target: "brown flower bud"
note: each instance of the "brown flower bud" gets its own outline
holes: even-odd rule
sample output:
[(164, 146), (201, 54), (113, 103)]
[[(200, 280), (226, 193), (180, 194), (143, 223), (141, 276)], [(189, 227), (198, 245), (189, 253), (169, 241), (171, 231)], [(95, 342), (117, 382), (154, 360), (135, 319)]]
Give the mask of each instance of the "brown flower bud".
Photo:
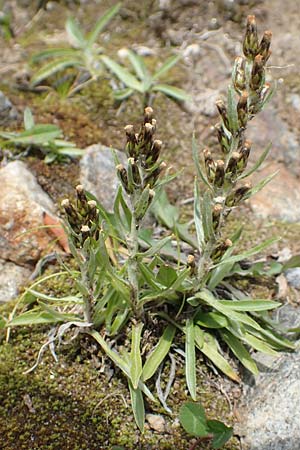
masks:
[[(228, 162), (226, 169), (226, 175), (228, 175), (233, 178), (236, 176), (237, 170), (237, 166), (240, 156), (241, 155), (237, 152), (233, 152)], [(234, 181), (233, 179), (230, 181)]]
[(215, 174), (214, 185), (217, 187), (222, 187), (224, 183), (225, 172), (224, 168), (225, 164), (223, 160), (217, 160), (216, 163), (216, 170)]
[(240, 56), (236, 58), (233, 73), (233, 78), (232, 76), (234, 88), (238, 92), (240, 92), (246, 89), (246, 84), (245, 63), (245, 59)]
[(153, 117), (153, 109), (149, 106), (145, 108), (144, 113), (144, 123), (151, 122), (151, 121)]
[(187, 265), (190, 269), (190, 274), (193, 275), (196, 273), (196, 266), (195, 259), (194, 255), (190, 255), (192, 254), (188, 255), (187, 260)]
[(272, 32), (268, 30), (269, 31), (265, 31), (259, 46), (258, 53), (259, 54), (261, 55), (265, 63), (267, 61), (270, 56), (271, 52), (270, 53), (270, 48), (272, 36)]
[(244, 143), (244, 144), (239, 151), (238, 169), (238, 173), (242, 173), (245, 168), (246, 168), (248, 162), (249, 154), (250, 156), (251, 144), (252, 144), (251, 141), (247, 140)]
[(223, 126), (220, 124), (214, 125), (217, 132), (217, 135), (219, 143), (223, 152), (223, 153), (227, 154), (230, 150), (230, 139), (224, 130)]
[(263, 57), (261, 55), (257, 55), (254, 59), (252, 70), (251, 72), (250, 87), (253, 91), (260, 91), (263, 86), (265, 79), (265, 73)]
[(245, 56), (250, 59), (254, 59), (258, 52), (259, 43), (258, 42), (257, 27), (255, 17), (254, 15), (249, 15), (247, 18), (246, 31), (244, 40), (243, 45), (243, 51)]
[(223, 100), (220, 99), (216, 101), (216, 106), (220, 115), (222, 118), (224, 124), (227, 129), (230, 130), (229, 125), (229, 123), (227, 113), (227, 109)]
[(129, 185), (127, 172), (125, 168), (122, 164), (119, 164), (116, 166), (117, 174), (121, 182), (123, 187), (128, 194), (132, 193), (132, 189), (130, 189)]
[(206, 172), (208, 181), (211, 183), (213, 183), (214, 182), (216, 169), (215, 163), (211, 155), (211, 153), (208, 149), (204, 149), (203, 152), (205, 164)]
[(239, 204), (242, 200), (246, 199), (246, 197), (251, 188), (251, 183), (246, 183), (245, 185), (240, 187), (236, 189), (226, 198), (225, 205), (229, 207), (235, 206)]
[(221, 261), (220, 260), (226, 251), (226, 250), (232, 246), (232, 241), (229, 239), (224, 240), (218, 243), (211, 255), (211, 259), (215, 262)]
[(243, 92), (239, 99), (237, 106), (237, 111), (239, 123), (240, 127), (245, 127), (247, 123), (248, 117), (248, 93), (245, 91), (243, 91)]
[(87, 202), (88, 208), (89, 209), (88, 216), (89, 220), (93, 222), (97, 219), (98, 214), (97, 205), (96, 201), (92, 200), (91, 200)]
[(158, 159), (160, 155), (160, 153), (162, 146), (162, 141), (158, 140), (154, 140), (152, 145), (150, 157), (151, 161), (151, 164), (154, 164)]
[(128, 125), (124, 127), (124, 129), (126, 133), (127, 142), (126, 147), (126, 151), (129, 157), (136, 157), (137, 155), (138, 150), (137, 145), (137, 140), (135, 132), (134, 134), (134, 129), (133, 125)]
[(81, 232), (82, 239), (83, 243), (90, 235), (90, 231), (91, 231), (89, 227), (90, 226), (84, 225), (81, 228), (80, 232)]

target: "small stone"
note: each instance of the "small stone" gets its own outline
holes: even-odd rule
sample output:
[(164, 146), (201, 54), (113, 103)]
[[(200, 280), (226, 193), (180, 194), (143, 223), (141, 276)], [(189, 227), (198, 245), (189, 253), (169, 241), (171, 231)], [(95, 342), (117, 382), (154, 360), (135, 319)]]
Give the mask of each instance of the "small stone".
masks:
[(146, 416), (146, 420), (148, 421), (150, 428), (157, 432), (161, 433), (165, 432), (166, 427), (166, 423), (164, 418), (160, 415), (151, 414), (147, 414)]
[[(116, 173), (116, 167), (113, 155), (110, 148), (100, 144), (96, 144), (87, 148), (84, 155), (81, 159), (80, 164), (80, 181), (86, 190), (92, 193), (103, 205), (108, 211), (112, 212), (114, 199), (118, 187), (120, 183)], [(125, 165), (127, 160), (125, 154), (119, 151), (116, 151), (117, 156), (121, 163)]]
[(0, 259), (0, 302), (6, 302), (14, 298), (18, 295), (18, 291), (21, 286), (26, 283), (31, 273), (31, 270), (17, 265), (11, 262), (5, 261)]
[(287, 269), (285, 273), (286, 278), (290, 286), (300, 290), (300, 267), (296, 268)]

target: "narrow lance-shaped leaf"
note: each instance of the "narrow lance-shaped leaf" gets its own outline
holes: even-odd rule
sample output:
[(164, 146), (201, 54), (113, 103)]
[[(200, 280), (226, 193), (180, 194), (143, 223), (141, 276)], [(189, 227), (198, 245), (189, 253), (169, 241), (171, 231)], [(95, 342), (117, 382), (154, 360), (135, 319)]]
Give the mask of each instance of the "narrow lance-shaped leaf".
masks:
[(155, 80), (159, 79), (162, 75), (171, 69), (181, 58), (181, 56), (180, 55), (176, 55), (168, 58), (164, 64), (157, 70), (153, 76), (154, 81)]
[(197, 174), (201, 181), (202, 180), (211, 190), (211, 187), (207, 179), (202, 170), (201, 165), (199, 160), (197, 143), (196, 140), (195, 135), (193, 132), (192, 145), (192, 150), (193, 158), (196, 169)]
[(140, 323), (136, 325), (133, 325), (132, 330), (132, 338), (131, 347), (130, 362), (131, 360), (130, 375), (131, 381), (134, 389), (137, 389), (142, 372), (142, 360), (140, 350), (141, 332), (144, 324)]
[(135, 76), (130, 73), (127, 69), (111, 59), (105, 55), (101, 55), (101, 59), (108, 69), (113, 73), (127, 86), (141, 93), (143, 93), (143, 89), (142, 85)]
[(86, 45), (86, 41), (77, 22), (76, 22), (74, 18), (70, 17), (67, 20), (66, 25), (66, 29), (71, 45), (72, 45), (77, 48), (84, 48)]
[(194, 326), (193, 319), (187, 319), (186, 324), (186, 330), (185, 353), (185, 368), (187, 385), (190, 393), (193, 400), (196, 400), (196, 364), (195, 349), (195, 345)]
[(153, 86), (152, 90), (161, 92), (170, 97), (180, 101), (190, 101), (191, 97), (183, 90), (179, 88), (170, 85), (164, 84), (157, 84)]
[(256, 364), (245, 347), (241, 342), (240, 339), (239, 339), (232, 335), (229, 331), (225, 330), (221, 330), (220, 334), (223, 339), (234, 354), (247, 369), (254, 374), (257, 375), (259, 372), (257, 368)]
[(169, 324), (163, 333), (157, 345), (150, 355), (147, 357), (142, 373), (142, 379), (145, 381), (152, 377), (164, 359), (167, 355), (171, 347), (175, 334), (176, 329), (174, 325)]
[(31, 84), (34, 86), (38, 84), (45, 79), (49, 77), (59, 71), (63, 70), (68, 67), (80, 66), (82, 63), (80, 59), (73, 58), (69, 59), (64, 58), (60, 59), (57, 59), (45, 65), (34, 74), (31, 80)]
[(35, 124), (33, 116), (31, 111), (30, 108), (26, 107), (24, 111), (24, 124), (25, 130), (29, 130), (33, 128)]
[(118, 3), (112, 7), (105, 12), (98, 20), (95, 25), (92, 31), (89, 33), (88, 38), (88, 46), (91, 47), (93, 46), (97, 39), (99, 34), (102, 32), (105, 27), (117, 13), (121, 7), (121, 3)]
[(136, 423), (142, 433), (144, 431), (145, 415), (145, 411), (143, 397), (141, 390), (138, 388), (135, 389), (132, 384), (130, 380), (128, 380), (128, 383), (130, 392), (132, 408), (134, 416)]
[(205, 243), (205, 236), (203, 226), (200, 204), (201, 199), (200, 198), (199, 188), (197, 180), (195, 178), (194, 189), (194, 216), (196, 232), (197, 239), (198, 245), (200, 252), (203, 252), (203, 250)]

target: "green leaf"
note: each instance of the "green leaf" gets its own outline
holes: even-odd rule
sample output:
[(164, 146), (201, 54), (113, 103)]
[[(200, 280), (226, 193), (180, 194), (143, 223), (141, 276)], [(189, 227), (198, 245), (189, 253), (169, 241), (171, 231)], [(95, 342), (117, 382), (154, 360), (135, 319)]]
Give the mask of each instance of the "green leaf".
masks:
[(142, 333), (143, 323), (141, 323), (132, 326), (132, 338), (131, 349), (130, 360), (131, 364), (130, 369), (130, 378), (134, 389), (137, 389), (142, 372), (142, 360), (140, 351), (141, 331)]
[(168, 58), (164, 64), (157, 70), (153, 76), (153, 80), (157, 80), (158, 79), (164, 74), (170, 70), (181, 58), (181, 56), (180, 55), (176, 55)]
[(42, 60), (50, 58), (58, 58), (63, 59), (61, 58), (71, 59), (79, 57), (79, 53), (78, 50), (67, 48), (51, 48), (40, 52), (36, 54), (32, 57), (32, 62), (35, 63)]
[(132, 384), (130, 380), (128, 380), (128, 383), (130, 392), (132, 408), (134, 416), (136, 423), (142, 433), (144, 431), (145, 415), (145, 411), (143, 397), (141, 390), (140, 388), (135, 389)]
[(268, 176), (262, 180), (255, 186), (248, 191), (244, 198), (244, 199), (248, 199), (260, 191), (277, 175), (280, 171), (281, 170), (278, 170), (272, 174)]
[(183, 101), (191, 101), (191, 97), (183, 90), (179, 88), (170, 85), (164, 84), (157, 84), (153, 86), (152, 90), (155, 91), (161, 92), (166, 95), (176, 100)]
[(293, 256), (287, 261), (283, 264), (283, 270), (287, 270), (287, 269), (300, 267), (300, 253), (299, 255), (295, 255)]
[(213, 434), (212, 447), (214, 449), (219, 449), (223, 447), (228, 440), (232, 437), (233, 433), (233, 428), (231, 427), (227, 427), (223, 422), (216, 420), (209, 420), (208, 419), (207, 424), (209, 431)]
[(238, 115), (237, 112), (237, 104), (235, 94), (235, 92), (231, 85), (228, 89), (227, 102), (227, 112), (230, 131), (235, 132), (239, 129)]
[(193, 400), (196, 400), (196, 364), (195, 345), (194, 326), (193, 319), (186, 319), (186, 328), (185, 351), (185, 370), (187, 385), (191, 396)]
[(228, 321), (226, 317), (222, 314), (217, 312), (210, 312), (208, 313), (198, 312), (195, 317), (194, 319), (197, 324), (197, 325), (206, 327), (207, 328), (218, 329), (226, 327), (228, 325)]
[(35, 124), (33, 116), (31, 111), (29, 107), (26, 107), (24, 111), (24, 124), (25, 130), (29, 130), (33, 128)]
[(6, 320), (2, 317), (4, 316), (0, 316), (0, 329), (4, 329), (6, 325)]
[(240, 339), (236, 338), (233, 334), (225, 330), (221, 330), (220, 334), (222, 338), (226, 343), (233, 353), (248, 370), (255, 375), (259, 374), (256, 364), (245, 347), (240, 341)]
[(130, 97), (134, 92), (135, 91), (131, 88), (126, 88), (124, 89), (120, 89), (113, 92), (113, 94), (114, 98), (118, 101), (122, 101)]
[(198, 183), (197, 179), (195, 179), (194, 188), (194, 216), (196, 232), (198, 246), (200, 253), (202, 253), (204, 248), (205, 242), (205, 235), (203, 225), (202, 216), (200, 206), (200, 196)]
[(208, 429), (206, 417), (204, 409), (202, 405), (198, 403), (186, 402), (181, 407), (179, 411), (179, 419), (181, 424), (187, 433), (194, 436), (199, 437), (206, 437), (209, 433), (209, 429)]
[(151, 247), (147, 250), (142, 253), (138, 253), (138, 256), (141, 256), (145, 258), (154, 256), (155, 254), (159, 254), (160, 250), (167, 244), (171, 241), (173, 237), (172, 236), (168, 236), (164, 238), (156, 241), (153, 241)]
[(105, 27), (112, 19), (118, 12), (121, 6), (121, 3), (117, 3), (117, 4), (113, 6), (109, 9), (99, 18), (91, 32), (89, 33), (88, 38), (88, 47), (92, 47), (94, 43), (95, 43), (99, 35), (103, 30)]
[(162, 265), (159, 270), (157, 274), (156, 278), (163, 286), (168, 287), (172, 286), (172, 285), (177, 279), (177, 274), (176, 270), (172, 267), (167, 265)]
[(277, 356), (278, 354), (267, 342), (260, 339), (256, 337), (251, 334), (246, 332), (243, 336), (244, 341), (256, 350), (260, 351), (266, 354), (272, 355), (273, 356)]
[(72, 147), (68, 147), (64, 146), (63, 148), (58, 148), (57, 151), (60, 155), (63, 155), (71, 157), (80, 157), (84, 155), (85, 153), (86, 152), (82, 149)]
[(66, 22), (66, 29), (71, 45), (77, 48), (81, 48), (81, 49), (85, 47), (87, 43), (82, 32), (74, 18), (70, 17), (69, 17)]
[(82, 63), (80, 59), (72, 58), (69, 59), (63, 58), (59, 59), (57, 59), (51, 62), (46, 64), (37, 71), (33, 76), (31, 80), (31, 84), (34, 86), (38, 84), (45, 79), (56, 73), (69, 67), (74, 67), (82, 65)]
[(237, 301), (225, 300), (219, 300), (219, 304), (226, 306), (236, 311), (264, 311), (271, 310), (277, 308), (281, 306), (281, 303), (273, 301), (268, 300), (264, 300), (255, 299), (251, 300), (241, 300)]
[(141, 93), (145, 92), (144, 91), (142, 85), (135, 76), (130, 73), (127, 69), (111, 59), (105, 55), (101, 55), (101, 59), (108, 69), (118, 77), (126, 86), (135, 90)]
[(238, 177), (238, 180), (244, 179), (252, 174), (257, 171), (257, 170), (261, 165), (264, 161), (268, 155), (270, 151), (272, 144), (271, 142), (265, 149), (259, 158), (250, 170), (242, 174)]
[(62, 132), (57, 126), (53, 125), (35, 125), (34, 128), (18, 133), (0, 133), (0, 137), (1, 136), (7, 139), (11, 142), (15, 143), (28, 145), (29, 144), (45, 144), (57, 137), (61, 136)]
[(165, 329), (162, 335), (159, 340), (157, 345), (151, 353), (147, 356), (145, 364), (142, 373), (142, 377), (143, 381), (146, 381), (153, 376), (156, 371), (164, 359), (167, 355), (171, 347), (175, 334), (176, 330), (175, 326), (169, 324)]
[(130, 50), (127, 50), (127, 55), (135, 71), (137, 76), (141, 81), (145, 82), (149, 81), (150, 75), (143, 60), (143, 58), (136, 53)]
[(36, 308), (24, 313), (17, 316), (7, 323), (7, 326), (20, 326), (33, 325), (53, 323), (68, 321), (72, 321), (73, 320), (78, 321), (79, 319), (77, 315), (71, 314), (67, 314), (59, 313), (53, 310), (43, 310), (39, 308)]
[(200, 204), (201, 212), (202, 224), (205, 237), (208, 241), (214, 234), (212, 216), (212, 203), (211, 196), (209, 192), (210, 191), (206, 191), (203, 196), (202, 202)]

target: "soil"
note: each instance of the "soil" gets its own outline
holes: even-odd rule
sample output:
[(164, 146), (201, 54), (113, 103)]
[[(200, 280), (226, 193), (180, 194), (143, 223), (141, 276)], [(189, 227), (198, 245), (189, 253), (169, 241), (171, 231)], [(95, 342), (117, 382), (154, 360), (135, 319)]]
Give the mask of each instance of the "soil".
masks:
[[(189, 449), (194, 444), (175, 421), (181, 402), (188, 398), (184, 382), (182, 361), (178, 355), (176, 385), (171, 392), (170, 403), (174, 416), (165, 416), (167, 425), (165, 433), (158, 433), (148, 428), (144, 435), (138, 434), (128, 405), (130, 402), (125, 380), (107, 362), (91, 342), (79, 337), (74, 344), (68, 344), (61, 349), (57, 365), (47, 352), (38, 369), (29, 375), (23, 375), (23, 371), (33, 364), (45, 336), (44, 329), (20, 328), (13, 331), (7, 345), (4, 334), (0, 334), (0, 415), (4, 420), (0, 420), (0, 448), (7, 450), (38, 449), (68, 450), (99, 449), (112, 449), (115, 444), (128, 449)], [(196, 43), (200, 49), (197, 55), (179, 63), (168, 73), (164, 81), (185, 89), (195, 98), (203, 92), (223, 95), (230, 80), (230, 68), (236, 55), (240, 53), (245, 20), (247, 14), (255, 14), (261, 32), (265, 29), (272, 29), (274, 40), (270, 73), (277, 82), (278, 90), (272, 102), (272, 108), (277, 116), (286, 123), (299, 143), (300, 139), (299, 111), (295, 111), (295, 94), (300, 95), (299, 65), (300, 61), (298, 32), (300, 25), (297, 2), (273, 0), (250, 1), (204, 0), (143, 1), (124, 0), (120, 14), (101, 36), (107, 54), (115, 57), (119, 48), (145, 46), (153, 51), (146, 61), (151, 69), (172, 53)], [(62, 127), (65, 137), (83, 149), (95, 142), (121, 149), (124, 145), (123, 127), (128, 123), (139, 124), (142, 112), (141, 100), (135, 96), (120, 106), (114, 101), (109, 78), (94, 83), (67, 99), (62, 90), (52, 88), (53, 84), (59, 85), (59, 76), (44, 84), (46, 89), (31, 91), (28, 81), (37, 68), (30, 60), (32, 55), (48, 46), (64, 45), (65, 36), (64, 23), (69, 14), (75, 16), (87, 32), (96, 20), (111, 4), (110, 0), (70, 1), (52, 1), (36, 13), (39, 1), (7, 0), (4, 7), (12, 12), (12, 26), (16, 36), (8, 41), (1, 37), (0, 72), (0, 88), (10, 99), (22, 117), (25, 106), (29, 106), (39, 123), (53, 123)], [(215, 145), (216, 141), (212, 127), (217, 121), (217, 115), (210, 103), (210, 94), (204, 106), (203, 97), (193, 111), (158, 94), (153, 103), (158, 126), (157, 136), (164, 142), (164, 155), (166, 163), (183, 172), (167, 189), (173, 202), (179, 202), (192, 196), (194, 173), (191, 152), (191, 137), (195, 129), (199, 147)], [(230, 425), (236, 420), (236, 405), (240, 388), (214, 372), (199, 359), (198, 388), (199, 398), (212, 418), (224, 419)], [(228, 232), (239, 222), (245, 225), (244, 247), (260, 243), (264, 238), (279, 234), (283, 239), (268, 251), (272, 254), (287, 246), (295, 254), (300, 252), (299, 224), (283, 224), (275, 221), (261, 222), (255, 217), (247, 205), (233, 216), (228, 226)], [(32, 156), (26, 160), (42, 187), (57, 204), (67, 195), (73, 193), (73, 187), (78, 183), (79, 169), (77, 161), (59, 162), (48, 165), (40, 158)], [(224, 448), (228, 450), (240, 449), (239, 439), (235, 437)], [(165, 415), (165, 411), (157, 406), (149, 405), (148, 412)], [(267, 287), (267, 297), (275, 296), (276, 286)], [(22, 119), (18, 123), (12, 124), (9, 129), (22, 129)], [(10, 312), (14, 304), (10, 303), (4, 307), (4, 314)], [(208, 443), (198, 444), (198, 449), (209, 449)], [(171, 7), (162, 11), (158, 6), (169, 3)], [(188, 206), (182, 214), (189, 219), (190, 210)], [(73, 76), (72, 69), (66, 73)], [(57, 288), (62, 291), (61, 283)]]

